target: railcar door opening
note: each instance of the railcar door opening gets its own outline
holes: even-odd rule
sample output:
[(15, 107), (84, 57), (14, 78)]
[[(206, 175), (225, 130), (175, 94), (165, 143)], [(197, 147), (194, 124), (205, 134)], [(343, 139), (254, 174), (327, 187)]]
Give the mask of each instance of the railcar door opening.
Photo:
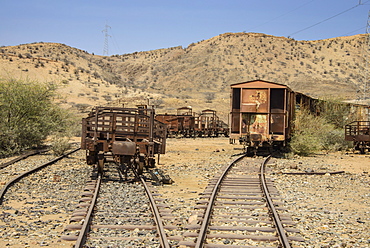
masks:
[(270, 134), (276, 134), (283, 135), (285, 130), (285, 119), (286, 107), (285, 109), (286, 103), (286, 90), (284, 89), (270, 89), (270, 111), (271, 115), (270, 120)]

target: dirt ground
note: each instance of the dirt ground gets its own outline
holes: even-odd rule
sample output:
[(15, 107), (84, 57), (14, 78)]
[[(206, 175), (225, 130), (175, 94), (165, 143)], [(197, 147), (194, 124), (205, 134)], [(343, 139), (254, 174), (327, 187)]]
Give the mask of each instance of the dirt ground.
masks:
[[(228, 138), (222, 137), (220, 138), (175, 139), (168, 139), (167, 142), (166, 154), (161, 155), (158, 167), (166, 171), (175, 182), (171, 187), (165, 187), (165, 189), (170, 189), (171, 192), (179, 197), (192, 198), (197, 196), (205, 187), (209, 178), (214, 175), (216, 169), (230, 162), (240, 154), (242, 146), (238, 144), (230, 144)], [(351, 152), (336, 152), (334, 153), (320, 153), (310, 157), (303, 157), (295, 156), (290, 159), (285, 159), (289, 166), (283, 172), (297, 171), (290, 168), (296, 168), (291, 164), (326, 164), (335, 165), (332, 170), (339, 171), (343, 171), (349, 173), (370, 173), (370, 154), (363, 155)]]

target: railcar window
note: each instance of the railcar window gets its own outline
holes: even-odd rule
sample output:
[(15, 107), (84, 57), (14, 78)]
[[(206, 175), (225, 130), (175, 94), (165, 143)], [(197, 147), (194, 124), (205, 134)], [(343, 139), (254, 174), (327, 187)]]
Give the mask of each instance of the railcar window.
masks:
[(239, 88), (235, 88), (233, 89), (232, 102), (232, 109), (240, 109), (241, 100), (240, 96), (241, 98), (241, 89)]
[(271, 93), (270, 102), (270, 108), (271, 112), (280, 112), (284, 110), (284, 103), (285, 93), (285, 89), (271, 89), (270, 95)]

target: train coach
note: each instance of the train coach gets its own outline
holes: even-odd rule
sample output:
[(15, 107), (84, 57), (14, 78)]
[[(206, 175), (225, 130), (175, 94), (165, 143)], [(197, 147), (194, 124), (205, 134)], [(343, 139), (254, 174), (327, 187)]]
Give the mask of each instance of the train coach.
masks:
[(127, 174), (128, 169), (132, 169), (141, 174), (145, 167), (150, 168), (155, 166), (155, 155), (165, 154), (166, 144), (166, 126), (162, 122), (155, 120), (155, 109), (146, 109), (146, 106), (141, 106), (136, 108), (102, 107), (96, 107), (89, 113), (88, 117), (82, 120), (82, 131), (81, 148), (86, 150), (86, 159), (87, 163), (97, 165), (99, 173), (103, 172), (105, 162), (111, 159), (119, 165), (122, 171)]
[(288, 141), (291, 137), (291, 124), (294, 117), (295, 99), (295, 94), (290, 88), (284, 85), (276, 83), (259, 80), (255, 80), (231, 85), (231, 93), (230, 140), (232, 144), (237, 140), (244, 146), (248, 154), (255, 154), (259, 150), (270, 150), (275, 147), (280, 148), (285, 147)]

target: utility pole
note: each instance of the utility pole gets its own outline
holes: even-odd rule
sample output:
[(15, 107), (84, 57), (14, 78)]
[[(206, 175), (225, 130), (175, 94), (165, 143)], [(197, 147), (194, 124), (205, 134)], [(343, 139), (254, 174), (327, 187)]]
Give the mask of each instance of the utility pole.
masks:
[(103, 56), (106, 55), (108, 56), (109, 54), (108, 45), (109, 37), (111, 37), (108, 33), (108, 28), (112, 28), (108, 25), (107, 24), (106, 22), (105, 29), (101, 31), (104, 33), (105, 39), (103, 52)]

